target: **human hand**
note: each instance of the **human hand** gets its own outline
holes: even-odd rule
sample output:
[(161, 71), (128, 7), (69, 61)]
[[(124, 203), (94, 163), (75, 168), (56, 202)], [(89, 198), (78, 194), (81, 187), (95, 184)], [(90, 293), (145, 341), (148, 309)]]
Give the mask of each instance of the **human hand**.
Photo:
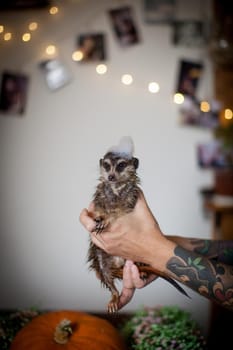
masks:
[(120, 309), (130, 302), (134, 294), (136, 289), (140, 289), (143, 288), (149, 284), (157, 278), (158, 276), (151, 274), (149, 276), (146, 280), (142, 280), (140, 277), (138, 269), (136, 265), (130, 260), (126, 260), (123, 270), (123, 285), (119, 300), (118, 309)]
[(93, 218), (94, 207), (92, 202), (88, 209), (83, 209), (80, 215), (80, 221), (86, 229), (90, 232), (93, 243), (111, 255), (119, 256), (134, 261), (149, 263), (154, 257), (155, 253), (160, 247), (160, 241), (164, 239), (163, 235), (156, 220), (151, 212), (145, 199), (143, 193), (141, 193), (139, 198), (133, 211), (119, 218), (113, 223), (105, 229), (103, 233), (97, 234), (91, 231), (95, 228), (95, 222)]

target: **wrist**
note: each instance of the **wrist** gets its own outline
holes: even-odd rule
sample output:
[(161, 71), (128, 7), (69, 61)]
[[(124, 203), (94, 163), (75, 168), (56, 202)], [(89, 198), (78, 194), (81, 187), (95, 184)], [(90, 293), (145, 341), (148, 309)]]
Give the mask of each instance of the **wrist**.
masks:
[(162, 236), (159, 242), (159, 244), (155, 244), (150, 246), (148, 257), (147, 256), (148, 261), (147, 263), (159, 271), (163, 273), (167, 273), (168, 272), (167, 267), (167, 263), (174, 255), (174, 250), (176, 246), (176, 243), (175, 243), (164, 236)]

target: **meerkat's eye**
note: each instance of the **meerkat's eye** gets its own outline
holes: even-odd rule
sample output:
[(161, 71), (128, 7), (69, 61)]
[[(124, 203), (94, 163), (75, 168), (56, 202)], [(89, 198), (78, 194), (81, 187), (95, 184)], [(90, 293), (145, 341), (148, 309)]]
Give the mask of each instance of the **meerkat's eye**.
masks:
[(107, 162), (103, 162), (103, 169), (104, 167), (105, 171), (109, 171), (110, 169), (110, 164)]
[(123, 161), (119, 163), (118, 162), (116, 169), (118, 172), (122, 172), (125, 168), (127, 165), (127, 163)]

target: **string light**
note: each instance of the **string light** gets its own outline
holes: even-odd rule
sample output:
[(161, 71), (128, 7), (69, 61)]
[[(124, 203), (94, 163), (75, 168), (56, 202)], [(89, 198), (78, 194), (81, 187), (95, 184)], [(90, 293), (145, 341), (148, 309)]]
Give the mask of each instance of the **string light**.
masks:
[(49, 11), (50, 14), (53, 15), (57, 14), (59, 10), (58, 7), (54, 6), (50, 8)]
[(200, 110), (205, 113), (209, 112), (210, 110), (210, 104), (206, 101), (202, 101), (200, 104)]
[[(160, 91), (160, 87), (157, 82), (153, 81), (148, 83), (148, 91), (151, 93), (157, 93)], [(132, 75), (128, 74), (124, 74), (121, 78), (121, 82), (125, 85), (130, 85), (133, 83), (133, 79)], [(83, 52), (79, 50), (73, 51), (72, 57), (73, 61), (82, 61), (84, 57)], [(174, 103), (179, 104), (183, 104), (185, 99), (183, 94), (179, 93), (175, 93), (173, 97)], [(3, 37), (4, 41), (10, 41), (12, 38), (12, 33), (8, 32), (4, 33), (5, 28), (2, 23), (0, 26), (0, 34), (4, 32)], [(107, 66), (104, 64), (100, 64), (96, 66), (96, 72), (101, 75), (105, 74), (107, 71)], [(200, 104), (200, 110), (205, 113), (210, 111), (210, 104), (206, 101), (202, 101)], [(224, 111), (224, 118), (228, 120), (233, 119), (233, 113), (231, 109), (227, 108)], [(48, 45), (45, 52), (49, 55), (55, 54), (57, 49), (54, 45)], [(38, 29), (38, 23), (34, 21), (29, 23), (28, 28), (29, 31), (34, 31)], [(31, 34), (27, 32), (21, 35), (22, 41), (27, 42), (31, 40)], [(59, 8), (56, 6), (52, 6), (49, 10), (49, 15), (55, 15), (59, 12)], [(193, 73), (194, 76), (200, 74), (194, 70)]]
[(26, 42), (30, 41), (31, 37), (31, 34), (29, 33), (24, 33), (22, 36), (22, 41)]
[(30, 31), (35, 31), (38, 27), (38, 23), (36, 22), (31, 22), (28, 27)]
[(74, 52), (73, 51), (72, 58), (74, 61), (81, 61), (82, 60), (84, 56), (82, 52), (79, 50), (78, 50)]
[(56, 50), (56, 47), (53, 45), (49, 45), (48, 47), (47, 45), (46, 52), (48, 55), (52, 55), (55, 54)]
[(11, 40), (12, 38), (12, 34), (9, 32), (8, 32), (4, 34), (4, 40), (7, 41)]
[(105, 74), (107, 71), (107, 66), (104, 64), (99, 64), (98, 66), (97, 64), (96, 71), (97, 73), (101, 75)]
[(173, 99), (174, 103), (178, 104), (182, 104), (184, 102), (184, 98), (183, 94), (179, 93), (175, 93)]
[(129, 74), (124, 74), (121, 79), (122, 83), (126, 85), (128, 85), (132, 84), (133, 80), (133, 77)]
[(150, 82), (148, 86), (148, 88), (149, 92), (153, 93), (157, 93), (160, 89), (160, 87), (158, 83), (154, 82)]
[(233, 113), (231, 109), (225, 109), (224, 114), (224, 118), (228, 120), (231, 120), (233, 117)]

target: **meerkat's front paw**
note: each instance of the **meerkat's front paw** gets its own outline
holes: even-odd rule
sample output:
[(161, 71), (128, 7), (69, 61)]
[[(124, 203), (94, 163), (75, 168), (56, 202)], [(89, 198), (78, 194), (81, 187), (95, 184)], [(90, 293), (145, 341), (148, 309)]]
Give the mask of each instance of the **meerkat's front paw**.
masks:
[(97, 232), (95, 233), (99, 234), (103, 231), (106, 226), (106, 225), (103, 218), (102, 217), (98, 217), (94, 219), (96, 223), (95, 228), (91, 231), (93, 232)]

